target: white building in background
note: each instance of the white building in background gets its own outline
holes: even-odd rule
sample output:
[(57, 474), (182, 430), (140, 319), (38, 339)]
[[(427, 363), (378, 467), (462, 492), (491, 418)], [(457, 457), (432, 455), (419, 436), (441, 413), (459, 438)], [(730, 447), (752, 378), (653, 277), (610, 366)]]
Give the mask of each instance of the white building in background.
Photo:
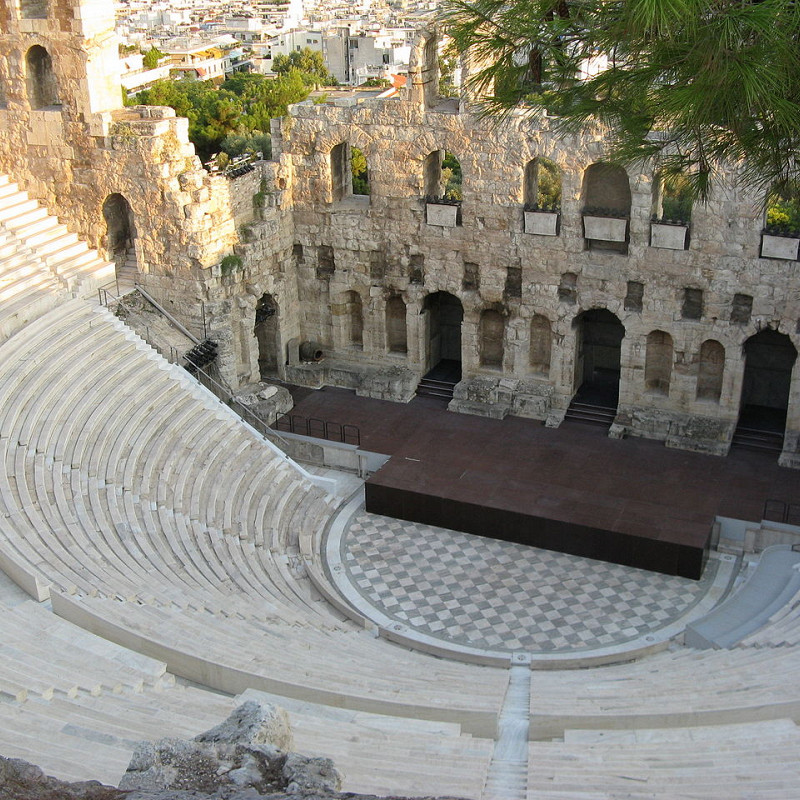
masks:
[(339, 27), (326, 30), (325, 43), (325, 55), (328, 68), (341, 84), (358, 85), (370, 78), (389, 79), (394, 75), (406, 73), (411, 50), (411, 39), (414, 33), (409, 29), (402, 29), (352, 33), (350, 27)]

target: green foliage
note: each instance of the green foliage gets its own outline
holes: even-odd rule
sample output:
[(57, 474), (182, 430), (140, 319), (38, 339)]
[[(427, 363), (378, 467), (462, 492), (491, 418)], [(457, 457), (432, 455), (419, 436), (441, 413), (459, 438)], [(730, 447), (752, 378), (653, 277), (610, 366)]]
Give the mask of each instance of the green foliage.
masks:
[(447, 150), (442, 161), (442, 178), (443, 196), (445, 200), (460, 201), (463, 199), (462, 188), (462, 172), (460, 163), (456, 157)]
[(562, 177), (557, 165), (545, 158), (539, 158), (537, 162), (537, 205), (542, 209), (558, 209), (561, 205)]
[(268, 185), (266, 179), (262, 178), (260, 182), (260, 187), (258, 192), (253, 195), (253, 205), (255, 209), (261, 209), (265, 208), (268, 189)]
[[(594, 118), (610, 128), (608, 160), (629, 165), (655, 158), (664, 174), (684, 174), (693, 197), (707, 197), (720, 161), (740, 162), (742, 182), (765, 193), (770, 184), (800, 178), (796, 154), (800, 148), (800, 4), (781, 0), (558, 0), (447, 0), (445, 15), (457, 54), (470, 50), (485, 67), (470, 78), (474, 89), (488, 95), (482, 113), (502, 116), (523, 105), (544, 107), (561, 118), (557, 129), (572, 132)], [(589, 58), (607, 59), (607, 68), (581, 81), (581, 70)]]
[(234, 254), (230, 254), (225, 256), (220, 263), (221, 275), (226, 276), (231, 274), (242, 267), (242, 258)]
[[(241, 73), (224, 82), (219, 89), (210, 83), (183, 79), (158, 81), (153, 87), (138, 94), (135, 102), (147, 105), (164, 105), (172, 107), (178, 115), (189, 118), (189, 136), (202, 160), (206, 161), (215, 153), (222, 150), (229, 156), (261, 150), (267, 158), (271, 156), (271, 146), (268, 133), (271, 119), (286, 115), (289, 104), (301, 101), (309, 95), (309, 87), (300, 74), (293, 70), (286, 75), (271, 80), (262, 75)], [(228, 142), (228, 151), (223, 145)]]
[(351, 146), (352, 191), (354, 195), (369, 195), (370, 191), (367, 162), (362, 150)]
[(166, 55), (155, 47), (151, 47), (149, 51), (144, 54), (143, 65), (145, 69), (153, 69), (158, 66), (159, 60)]
[(769, 232), (790, 233), (795, 234), (800, 233), (800, 187), (796, 184), (790, 184), (780, 187), (773, 187), (767, 198), (766, 227)]
[(444, 57), (440, 56), (438, 60), (439, 70), (439, 81), (438, 92), (441, 97), (458, 97), (458, 90), (455, 86), (454, 81), (454, 74), (457, 64), (457, 60), (454, 56)]
[(391, 88), (392, 84), (388, 79), (382, 78), (370, 77), (365, 80), (361, 85), (362, 87), (371, 88), (379, 88), (386, 89)]
[(136, 45), (128, 45), (120, 43), (118, 46), (118, 52), (120, 57), (124, 57), (134, 53), (139, 52), (139, 47)]
[(335, 86), (338, 82), (326, 67), (322, 53), (307, 47), (299, 51), (292, 51), (288, 56), (280, 54), (274, 57), (272, 67), (273, 71), (278, 74), (288, 74), (293, 71), (297, 71), (311, 78), (313, 85), (320, 86)]
[(667, 221), (674, 221), (686, 224), (691, 220), (693, 197), (692, 187), (690, 182), (685, 176), (671, 174), (664, 176), (661, 191), (661, 211), (660, 218)]

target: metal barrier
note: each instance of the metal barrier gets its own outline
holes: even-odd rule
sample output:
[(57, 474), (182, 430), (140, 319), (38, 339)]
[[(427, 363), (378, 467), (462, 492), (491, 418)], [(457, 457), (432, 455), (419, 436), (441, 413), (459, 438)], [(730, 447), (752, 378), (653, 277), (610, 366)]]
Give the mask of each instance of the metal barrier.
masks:
[(795, 525), (800, 525), (800, 504), (786, 502), (774, 499), (769, 499), (765, 501), (762, 514), (762, 519), (781, 523)]
[(335, 422), (293, 414), (287, 414), (277, 419), (275, 429), (321, 439), (360, 446), (361, 442), (360, 429), (354, 425)]

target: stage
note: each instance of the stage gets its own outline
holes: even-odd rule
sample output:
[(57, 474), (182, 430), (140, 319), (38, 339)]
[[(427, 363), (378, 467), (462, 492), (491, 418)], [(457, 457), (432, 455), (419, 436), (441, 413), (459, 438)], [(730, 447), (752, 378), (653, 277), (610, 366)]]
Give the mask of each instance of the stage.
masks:
[(347, 390), (326, 388), (318, 391), (298, 390), (293, 413), (360, 427), (362, 449), (392, 455), (389, 461), (366, 482), (367, 511), (686, 577), (700, 578), (716, 515), (758, 522), (767, 498), (796, 502), (800, 496), (800, 472), (777, 467), (777, 455), (738, 450), (723, 458), (669, 449), (659, 442), (640, 439), (611, 440), (603, 429), (569, 422), (554, 430), (535, 421), (513, 418), (494, 420), (448, 412), (444, 402), (431, 398), (417, 398), (406, 405), (362, 398)]

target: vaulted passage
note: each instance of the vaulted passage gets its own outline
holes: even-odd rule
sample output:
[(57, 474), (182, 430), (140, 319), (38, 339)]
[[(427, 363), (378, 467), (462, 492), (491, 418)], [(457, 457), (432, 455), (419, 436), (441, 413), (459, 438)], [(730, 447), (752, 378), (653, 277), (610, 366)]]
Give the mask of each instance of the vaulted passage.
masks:
[(787, 335), (767, 328), (747, 339), (744, 346), (745, 356), (745, 366), (740, 410), (739, 427), (776, 434), (782, 437), (785, 428), (792, 372), (797, 356), (797, 350)]
[(461, 328), (463, 317), (463, 306), (458, 298), (446, 292), (437, 292), (426, 297), (422, 309), (425, 352), (426, 373), (417, 390), (419, 394), (430, 394), (451, 399), (453, 395), (453, 388), (461, 379)]
[[(586, 420), (610, 424), (616, 412), (619, 395), (621, 341), (625, 335), (625, 328), (614, 314), (604, 309), (593, 309), (579, 314), (574, 323), (576, 328), (575, 393), (571, 410), (576, 406), (586, 406), (590, 409), (599, 409), (601, 418)], [(577, 418), (568, 412), (568, 417)]]
[(137, 266), (135, 250), (135, 234), (132, 211), (128, 202), (121, 194), (115, 193), (107, 197), (102, 207), (102, 211), (107, 227), (106, 245), (109, 259), (114, 261), (117, 267), (117, 278), (120, 279), (129, 273), (136, 274)]

